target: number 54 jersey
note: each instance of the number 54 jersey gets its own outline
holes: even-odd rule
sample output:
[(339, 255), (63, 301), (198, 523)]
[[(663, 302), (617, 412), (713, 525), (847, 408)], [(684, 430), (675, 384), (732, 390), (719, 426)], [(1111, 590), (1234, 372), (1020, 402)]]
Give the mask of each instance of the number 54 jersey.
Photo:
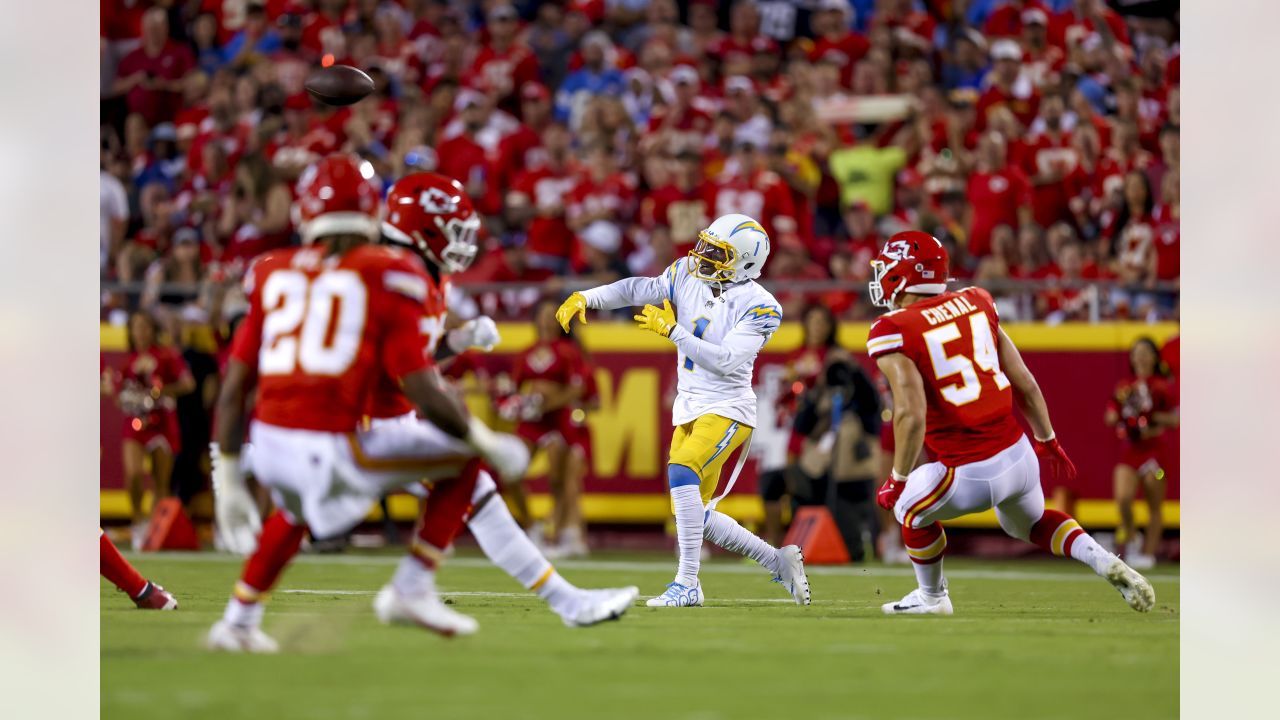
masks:
[(244, 281), (250, 308), (233, 341), (232, 356), (258, 372), (257, 419), (284, 428), (343, 433), (356, 431), (375, 383), (382, 372), (396, 379), (434, 364), (420, 323), (430, 281), (420, 260), (405, 250), (365, 244), (340, 255), (325, 256), (321, 248), (305, 247), (262, 254), (249, 268)]
[(1015, 444), (1024, 434), (1014, 417), (1011, 384), (1000, 368), (997, 349), (998, 315), (990, 295), (981, 288), (972, 287), (919, 301), (881, 316), (871, 327), (867, 344), (868, 354), (873, 358), (900, 352), (913, 362), (922, 376), (927, 405), (925, 445), (933, 459), (951, 467), (982, 461)]

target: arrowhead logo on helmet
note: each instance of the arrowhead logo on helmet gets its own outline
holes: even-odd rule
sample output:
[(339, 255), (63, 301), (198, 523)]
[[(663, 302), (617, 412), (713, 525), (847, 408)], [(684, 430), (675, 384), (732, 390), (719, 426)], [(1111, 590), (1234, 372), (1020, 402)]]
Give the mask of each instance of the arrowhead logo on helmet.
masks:
[(382, 233), (387, 242), (411, 248), (427, 261), (447, 273), (461, 272), (469, 267), (478, 253), (477, 236), (481, 226), (480, 218), (460, 182), (436, 173), (413, 173), (396, 182), (387, 195), (387, 215), (382, 224)]
[(721, 284), (754, 279), (759, 277), (770, 251), (770, 239), (760, 223), (748, 216), (741, 214), (730, 214), (719, 217), (699, 234), (697, 244), (689, 253), (687, 265), (689, 273), (706, 282)]
[(946, 291), (949, 268), (949, 253), (939, 240), (926, 232), (912, 230), (898, 233), (891, 237), (877, 257), (871, 261), (874, 278), (867, 284), (873, 306), (895, 309), (897, 297), (903, 292), (924, 295), (936, 295)]

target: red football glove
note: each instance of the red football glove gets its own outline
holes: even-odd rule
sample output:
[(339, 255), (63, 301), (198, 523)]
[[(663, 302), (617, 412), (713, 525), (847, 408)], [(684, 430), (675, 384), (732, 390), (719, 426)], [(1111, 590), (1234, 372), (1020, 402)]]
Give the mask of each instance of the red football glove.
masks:
[(877, 492), (876, 501), (879, 506), (884, 509), (892, 512), (899, 498), (905, 489), (906, 479), (899, 480), (892, 474), (889, 479), (883, 484), (882, 484)]
[(1036, 454), (1046, 465), (1052, 477), (1060, 482), (1069, 482), (1075, 479), (1077, 474), (1077, 469), (1054, 436), (1046, 440), (1035, 439), (1034, 447)]

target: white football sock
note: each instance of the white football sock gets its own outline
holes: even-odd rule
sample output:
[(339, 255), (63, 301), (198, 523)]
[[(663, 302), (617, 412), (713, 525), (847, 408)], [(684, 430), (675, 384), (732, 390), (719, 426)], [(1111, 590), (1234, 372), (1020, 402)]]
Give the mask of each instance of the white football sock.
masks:
[(1116, 556), (1104, 549), (1088, 533), (1082, 533), (1072, 542), (1070, 555), (1075, 559), (1089, 566), (1097, 575), (1103, 575), (1110, 564)]
[(233, 597), (229, 601), (224, 613), (224, 620), (233, 625), (252, 628), (260, 626), (264, 611), (264, 605), (260, 602), (245, 603)]
[(705, 528), (705, 538), (719, 547), (741, 554), (756, 561), (771, 572), (777, 574), (780, 566), (778, 550), (745, 528), (732, 518), (718, 511), (713, 510), (706, 513)]
[(419, 559), (411, 554), (407, 554), (402, 558), (392, 579), (392, 585), (401, 595), (412, 596), (421, 596), (435, 593), (435, 571), (429, 568)]
[(678, 544), (680, 552), (678, 570), (675, 580), (682, 585), (691, 586), (697, 584), (700, 567), (700, 557), (704, 532), (704, 511), (699, 486), (695, 484), (670, 488), (674, 507)]
[(515, 521), (502, 498), (493, 495), (468, 521), (468, 527), (485, 554), (492, 562), (527, 589), (534, 589), (557, 612), (564, 612), (575, 596), (578, 589), (559, 575)]
[(928, 564), (912, 563), (919, 586), (924, 593), (933, 596), (940, 596), (944, 593), (943, 580), (943, 560), (939, 560)]

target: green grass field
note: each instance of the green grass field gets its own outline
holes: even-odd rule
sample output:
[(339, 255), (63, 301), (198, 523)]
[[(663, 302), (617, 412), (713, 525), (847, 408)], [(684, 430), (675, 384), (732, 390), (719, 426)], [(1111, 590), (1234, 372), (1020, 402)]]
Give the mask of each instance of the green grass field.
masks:
[[(634, 608), (621, 621), (587, 629), (567, 629), (539, 600), (478, 557), (464, 554), (445, 567), (440, 582), (458, 609), (478, 617), (482, 630), (473, 637), (448, 640), (414, 629), (381, 627), (370, 610), (373, 593), (390, 577), (396, 555), (305, 556), (288, 571), (269, 605), (265, 628), (284, 646), (280, 656), (216, 656), (201, 649), (202, 635), (221, 612), (240, 563), (218, 555), (130, 557), (143, 572), (177, 594), (182, 607), (174, 613), (141, 612), (104, 580), (101, 584), (102, 717), (138, 720), (157, 718), (240, 720), (396, 718), (652, 718), (664, 720), (962, 718), (1172, 718), (1178, 715), (1179, 586), (1175, 565), (1151, 573), (1157, 592), (1156, 610), (1141, 615), (1130, 610), (1111, 587), (1075, 562), (1053, 560), (996, 562), (948, 560), (954, 617), (882, 617), (878, 604), (902, 596), (915, 585), (909, 567), (811, 568), (814, 605), (799, 608), (757, 567), (725, 559), (703, 564), (707, 608), (680, 610)], [(660, 591), (675, 567), (670, 555), (604, 555), (590, 561), (561, 563), (561, 573), (580, 586), (640, 585), (643, 598)]]

